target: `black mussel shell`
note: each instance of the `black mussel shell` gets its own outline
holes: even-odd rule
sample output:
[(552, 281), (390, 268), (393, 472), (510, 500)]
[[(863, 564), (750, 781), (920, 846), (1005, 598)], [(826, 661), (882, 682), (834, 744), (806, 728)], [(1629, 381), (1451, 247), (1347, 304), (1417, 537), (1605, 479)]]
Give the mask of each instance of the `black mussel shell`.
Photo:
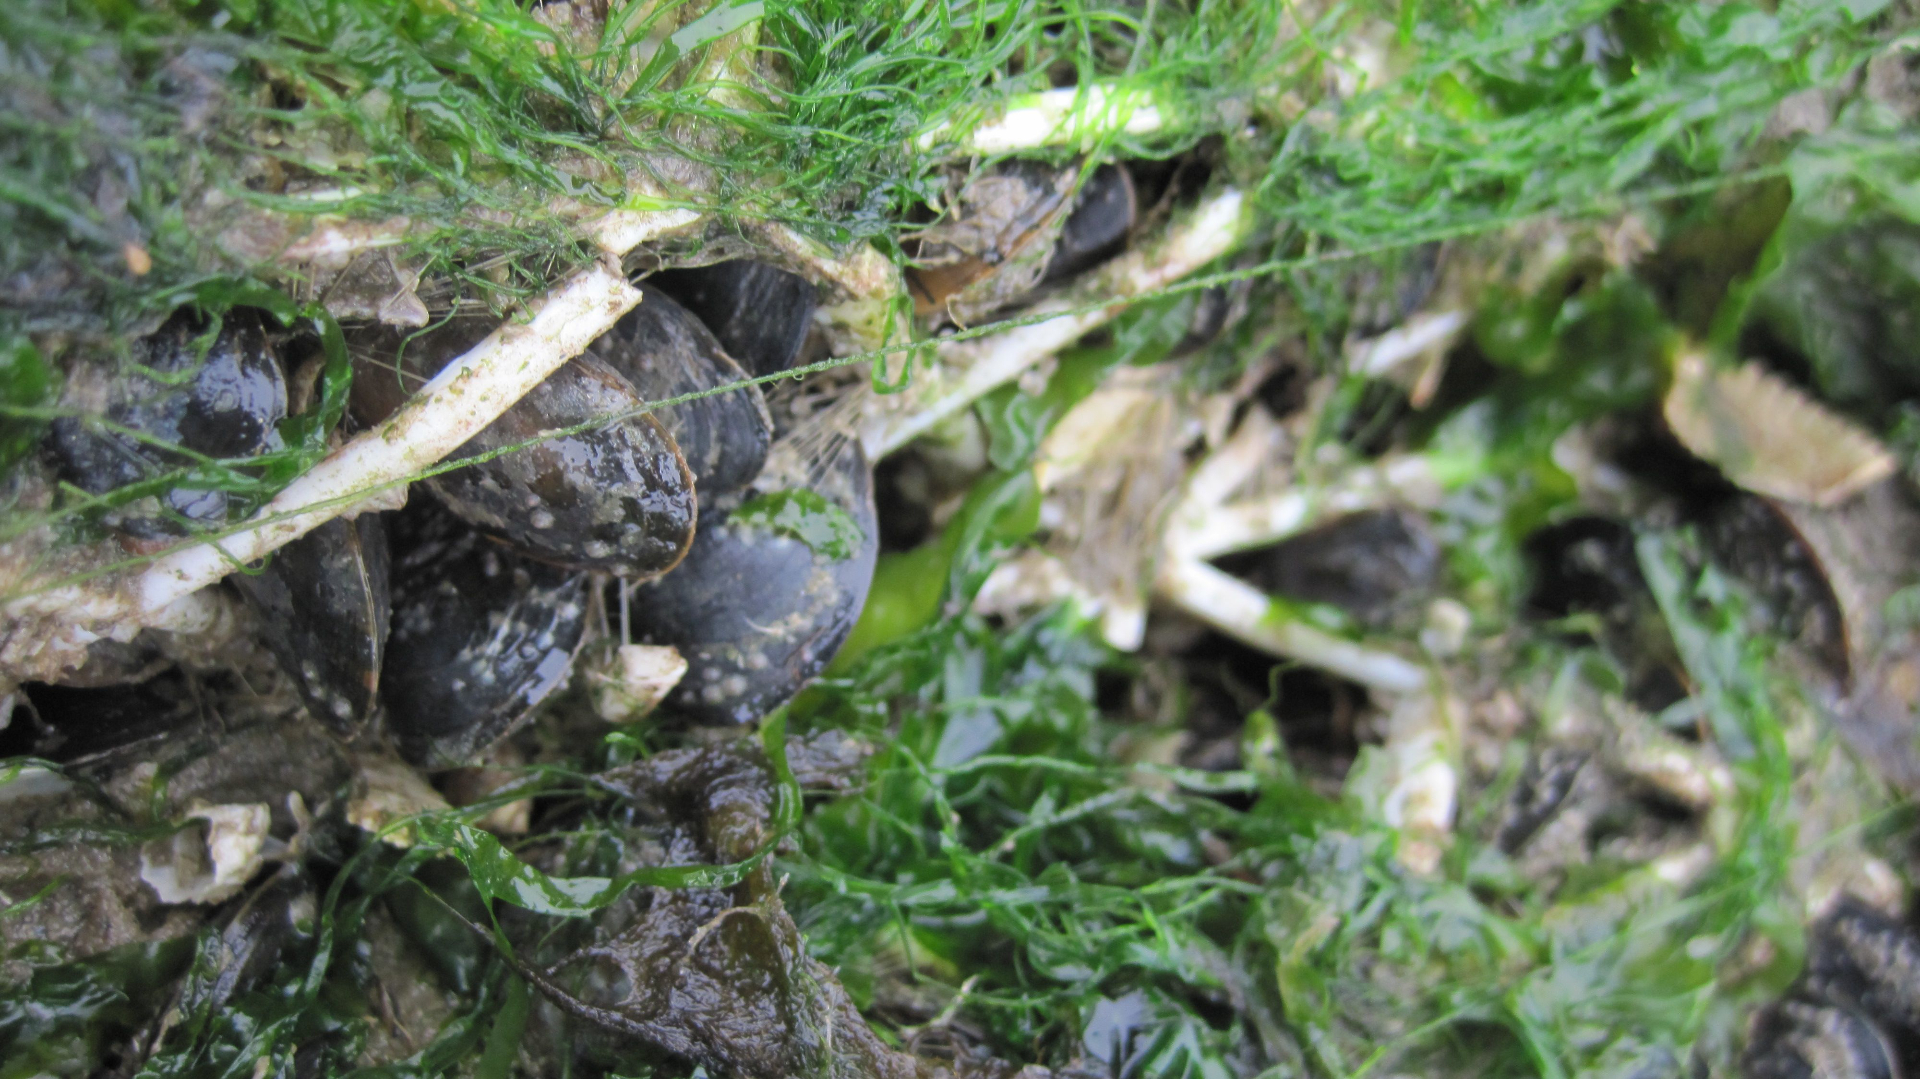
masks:
[(804, 278), (765, 263), (748, 260), (731, 260), (702, 267), (664, 271), (647, 279), (646, 284), (664, 291), (700, 319), (711, 330), (725, 352), (755, 377), (775, 374), (789, 369), (799, 356), (811, 326), (817, 302), (814, 286)]
[(1783, 998), (1760, 1009), (1753, 1020), (1741, 1073), (1761, 1079), (1840, 1075), (1849, 1079), (1892, 1079), (1911, 1074), (1920, 1052), (1920, 1008), (1916, 1008), (1913, 972), (1920, 961), (1920, 938), (1904, 923), (1849, 896), (1841, 898), (1826, 915), (1807, 928), (1805, 968)]
[(283, 547), (258, 570), (229, 577), (259, 614), (264, 641), (296, 685), (312, 716), (344, 735), (356, 732), (371, 712), (376, 699), (389, 625), (389, 558), (384, 524), (379, 514), (365, 513), (351, 521), (335, 519)]
[[(103, 494), (189, 464), (191, 458), (169, 447), (216, 458), (246, 458), (282, 446), (276, 425), (287, 416), (287, 387), (281, 363), (259, 319), (243, 310), (229, 313), (208, 342), (209, 321), (182, 310), (157, 331), (133, 343), (129, 365), (79, 363), (69, 387), (66, 403), (103, 416), (122, 430), (108, 430), (77, 417), (61, 417), (51, 424), (51, 444), (63, 477), (89, 493)], [(194, 523), (219, 523), (227, 518), (228, 496), (223, 490), (194, 488), (189, 482), (172, 485), (161, 499), (166, 510)], [(160, 518), (119, 516), (108, 522), (136, 538), (148, 539), (180, 534), (178, 523)]]
[(585, 631), (588, 576), (517, 556), (511, 549), (481, 536), (428, 500), (416, 500), (393, 521), (392, 622), (380, 692), (389, 727), (405, 757), (430, 768), (463, 764), (522, 724), (549, 694), (563, 686)]
[(1123, 248), (1137, 216), (1137, 198), (1130, 174), (1124, 167), (1107, 163), (1099, 167), (1088, 177), (1066, 222), (1044, 276), (1047, 281), (1059, 280), (1078, 274), (1119, 253)]
[(296, 864), (285, 864), (243, 900), (216, 937), (203, 946), (201, 962), (196, 965), (183, 990), (183, 1012), (205, 1011), (216, 1015), (231, 999), (260, 985), (281, 966), (283, 953), (308, 941), (312, 935), (317, 905), (313, 888), (305, 872)]
[[(747, 375), (700, 320), (658, 288), (641, 285), (644, 300), (590, 347), (588, 352), (627, 379), (646, 400), (657, 401), (743, 381)], [(772, 422), (759, 388), (748, 385), (653, 412), (668, 429), (693, 473), (705, 509), (715, 496), (738, 490), (754, 480), (764, 465), (772, 434)]]
[(749, 724), (789, 699), (826, 666), (849, 634), (865, 603), (877, 555), (879, 530), (874, 508), (870, 467), (857, 442), (848, 440), (805, 468), (770, 468), (757, 490), (808, 490), (837, 507), (861, 533), (847, 551), (820, 549), (764, 524), (748, 522), (754, 502), (733, 511), (706, 514), (687, 560), (671, 574), (634, 590), (631, 602), (638, 635), (648, 643), (676, 646), (690, 667), (668, 702), (671, 708), (701, 723)]
[[(424, 485), (462, 519), (535, 558), (565, 566), (632, 576), (658, 574), (678, 563), (690, 542), (696, 519), (694, 479), (671, 436), (653, 416), (630, 414), (644, 403), (630, 383), (590, 354), (567, 363), (449, 457), (449, 461), (474, 458), (537, 438), (536, 444), (428, 478)], [(357, 335), (352, 346), (359, 357), (401, 357), (402, 374), (365, 363), (355, 378), (353, 405), (356, 417), (369, 425), (387, 417), (429, 376), (492, 329), (488, 319), (460, 319), (408, 342), (394, 330)], [(615, 414), (626, 418), (577, 433), (541, 439), (542, 433)]]

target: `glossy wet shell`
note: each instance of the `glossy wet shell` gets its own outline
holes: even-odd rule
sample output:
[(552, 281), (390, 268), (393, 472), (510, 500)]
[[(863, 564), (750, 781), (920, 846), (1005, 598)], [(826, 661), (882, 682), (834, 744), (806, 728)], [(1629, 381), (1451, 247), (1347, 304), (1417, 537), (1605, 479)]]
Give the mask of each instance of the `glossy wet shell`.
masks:
[(348, 735), (358, 730), (370, 714), (376, 700), (388, 632), (390, 612), (388, 547), (382, 515), (367, 513), (351, 521), (335, 519), (285, 546), (255, 573), (236, 573), (230, 578), (260, 616), (261, 636), (297, 687), (312, 716), (336, 731)]
[(806, 279), (764, 263), (747, 260), (732, 260), (708, 266), (663, 272), (647, 279), (646, 285), (669, 294), (711, 330), (725, 352), (755, 377), (786, 371), (795, 363), (806, 340), (817, 304), (816, 290)]
[[(677, 564), (689, 546), (695, 523), (694, 475), (657, 419), (641, 414), (601, 429), (547, 439), (475, 466), (440, 474), (426, 483), (457, 515), (537, 558), (566, 566), (634, 576), (657, 574)], [(477, 456), (540, 437), (546, 431), (635, 408), (641, 401), (618, 375), (588, 355), (576, 358), (527, 394), (520, 402), (452, 455), (451, 460)]]
[(877, 554), (878, 527), (873, 503), (871, 471), (857, 443), (849, 441), (809, 477), (796, 468), (790, 477), (767, 477), (757, 487), (768, 490), (805, 486), (830, 500), (850, 516), (863, 535), (849, 557), (837, 560), (789, 536), (755, 525), (741, 525), (718, 511), (705, 518), (686, 561), (670, 575), (634, 590), (631, 601), (637, 636), (648, 643), (674, 645), (690, 668), (668, 701), (668, 707), (699, 722), (713, 724), (751, 723), (787, 700), (826, 666), (848, 635), (865, 602)]
[[(509, 543), (531, 557), (569, 567), (636, 576), (656, 574), (676, 565), (690, 544), (696, 513), (693, 476), (665, 428), (650, 415), (632, 415), (606, 426), (543, 440), (543, 433), (600, 417), (630, 413), (644, 402), (625, 379), (589, 354), (570, 361), (447, 459), (472, 458), (538, 438), (537, 444), (429, 478), (424, 485), (462, 519)], [(377, 422), (398, 407), (430, 374), (492, 329), (486, 320), (468, 318), (401, 347), (402, 336), (387, 330), (355, 339), (355, 353), (363, 359), (386, 356), (386, 371), (375, 361), (362, 363), (355, 379), (353, 409), (363, 423)], [(402, 355), (407, 373), (397, 378), (390, 368), (393, 356)]]
[(410, 761), (429, 768), (464, 764), (525, 721), (535, 706), (564, 684), (585, 630), (587, 575), (525, 559), (466, 527), (423, 499), (400, 514), (394, 523), (393, 616), (380, 692), (393, 738)]
[[(76, 363), (63, 405), (104, 416), (115, 424), (148, 437), (100, 429), (74, 417), (62, 417), (51, 424), (51, 445), (65, 479), (96, 495), (157, 476), (190, 460), (165, 448), (171, 445), (214, 458), (245, 458), (281, 446), (275, 425), (287, 415), (287, 388), (280, 361), (258, 319), (245, 311), (230, 312), (203, 356), (199, 345), (208, 325), (188, 312), (178, 313), (159, 330), (136, 342), (126, 365), (108, 359)], [(175, 484), (164, 497), (165, 509), (192, 522), (218, 523), (227, 519), (228, 498), (225, 492)], [(128, 514), (109, 521), (131, 535), (146, 538), (180, 534), (179, 525), (161, 519)], [(160, 377), (140, 373), (142, 366)]]
[[(590, 347), (587, 355), (602, 361), (632, 384), (644, 400), (657, 401), (740, 382), (749, 376), (725, 351), (707, 326), (660, 289), (642, 285), (644, 300)], [(735, 491), (754, 481), (763, 466), (772, 435), (772, 423), (758, 386), (737, 388), (653, 412), (672, 435), (695, 478), (697, 489), (705, 499)]]

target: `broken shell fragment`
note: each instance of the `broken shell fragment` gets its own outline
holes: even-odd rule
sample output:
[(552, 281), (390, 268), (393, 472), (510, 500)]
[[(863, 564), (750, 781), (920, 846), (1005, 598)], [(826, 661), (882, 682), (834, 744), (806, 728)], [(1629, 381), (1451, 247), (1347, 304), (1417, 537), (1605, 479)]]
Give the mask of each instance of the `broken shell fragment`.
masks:
[(400, 514), (394, 525), (393, 617), (380, 693), (392, 732), (404, 756), (416, 764), (432, 768), (461, 765), (520, 726), (549, 694), (564, 685), (585, 629), (587, 575), (520, 558), (502, 545), (490, 542), (424, 501)]
[(269, 807), (265, 803), (200, 806), (186, 813), (187, 826), (166, 837), (148, 843), (141, 853), (141, 877), (163, 903), (218, 903), (234, 896), (263, 865), (271, 817)]
[(355, 759), (354, 793), (345, 810), (348, 822), (394, 847), (403, 849), (413, 846), (417, 839), (412, 826), (393, 827), (400, 822), (425, 813), (443, 811), (449, 808), (448, 802), (414, 769), (391, 757), (363, 755)]
[[(281, 446), (276, 425), (287, 416), (287, 388), (281, 364), (258, 318), (244, 312), (230, 312), (209, 341), (207, 321), (183, 310), (153, 333), (133, 343), (128, 369), (109, 361), (75, 363), (62, 405), (103, 418), (105, 423), (64, 415), (51, 423), (51, 444), (64, 478), (89, 493), (104, 494), (190, 465), (196, 456), (220, 459), (247, 458)], [(107, 523), (139, 540), (181, 534), (180, 518), (189, 524), (215, 524), (227, 519), (228, 493), (190, 475), (168, 484), (157, 517), (115, 512)]]
[[(687, 560), (671, 574), (634, 590), (632, 601), (635, 635), (649, 643), (674, 646), (689, 664), (687, 673), (667, 699), (672, 708), (706, 724), (749, 724), (790, 698), (825, 667), (849, 634), (865, 602), (879, 547), (870, 468), (856, 441), (846, 440), (815, 466), (772, 466), (757, 486), (775, 491), (766, 501), (750, 502), (728, 513), (713, 512), (704, 520)], [(839, 542), (817, 535), (810, 525), (849, 525), (856, 533)], [(761, 512), (774, 501), (783, 501), (780, 514)], [(796, 507), (803, 521), (788, 520), (786, 510)]]
[(379, 514), (365, 513), (352, 520), (335, 519), (283, 547), (256, 572), (235, 574), (231, 579), (259, 614), (263, 639), (296, 686), (313, 716), (341, 734), (353, 734), (367, 720), (376, 700), (390, 620), (389, 563), (384, 522)]
[(1756, 365), (1746, 364), (1732, 369), (1716, 368), (1702, 352), (1688, 351), (1680, 354), (1662, 412), (1675, 436), (1694, 455), (1715, 465), (1734, 483), (1750, 491), (1793, 502), (1822, 506), (1832, 506), (1894, 472), (1895, 460), (1871, 435)]
[(709, 328), (727, 354), (752, 376), (763, 376), (788, 370), (798, 358), (812, 324), (817, 302), (815, 286), (802, 277), (767, 264), (749, 260), (731, 260), (702, 267), (665, 271), (646, 280), (650, 292), (654, 287), (675, 299)]
[[(589, 354), (568, 362), (450, 456), (448, 460), (475, 459), (469, 464), (428, 478), (424, 485), (462, 519), (537, 559), (569, 567), (636, 576), (660, 573), (676, 564), (690, 543), (696, 514), (692, 475), (671, 438), (655, 417), (635, 412), (646, 403), (627, 380)], [(486, 319), (461, 319), (407, 343), (391, 330), (364, 336), (354, 343), (357, 356), (399, 357), (400, 372), (363, 362), (353, 387), (353, 408), (363, 423), (375, 423), (389, 415), (440, 366), (494, 328)], [(567, 434), (550, 434), (596, 419), (608, 420), (603, 425)]]
[(651, 713), (679, 683), (688, 670), (688, 662), (671, 646), (624, 644), (587, 670), (596, 712), (609, 723), (621, 724), (637, 720)]
[[(691, 393), (716, 390), (745, 380), (747, 375), (700, 320), (660, 290), (642, 286), (644, 300), (590, 347), (589, 354), (626, 379), (645, 401), (656, 402)], [(772, 437), (772, 421), (758, 386), (743, 386), (653, 411), (672, 437), (693, 476), (700, 496), (706, 500), (737, 490), (752, 482), (763, 467)]]

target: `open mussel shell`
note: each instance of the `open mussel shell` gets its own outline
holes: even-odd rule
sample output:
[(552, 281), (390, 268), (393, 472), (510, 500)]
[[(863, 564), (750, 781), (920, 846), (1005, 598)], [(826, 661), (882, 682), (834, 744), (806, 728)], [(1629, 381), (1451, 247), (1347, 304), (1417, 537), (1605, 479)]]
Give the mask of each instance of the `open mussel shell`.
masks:
[(404, 756), (425, 768), (463, 765), (521, 725), (547, 696), (564, 684), (585, 632), (588, 576), (520, 557), (506, 547), (478, 534), (428, 500), (416, 500), (394, 520), (392, 624), (380, 689), (389, 728)]
[[(658, 401), (738, 383), (748, 377), (704, 323), (661, 290), (642, 285), (643, 301), (590, 346), (588, 353), (625, 378), (647, 401)], [(703, 502), (746, 486), (761, 472), (772, 436), (772, 422), (758, 386), (742, 386), (654, 411), (667, 428), (692, 472)]]
[[(429, 478), (423, 484), (457, 516), (535, 558), (565, 566), (632, 576), (658, 574), (678, 563), (690, 542), (696, 519), (694, 478), (672, 437), (654, 416), (635, 413), (645, 402), (628, 381), (589, 353), (567, 363), (447, 458), (475, 462)], [(491, 330), (491, 320), (459, 319), (410, 341), (393, 330), (358, 335), (352, 345), (364, 362), (354, 381), (353, 409), (360, 422), (371, 424), (387, 417), (432, 374)], [(587, 430), (548, 437), (547, 433), (603, 417), (621, 417)]]
[[(696, 721), (711, 724), (749, 724), (789, 699), (826, 666), (849, 634), (864, 605), (877, 557), (878, 535), (870, 467), (857, 441), (846, 440), (806, 464), (775, 462), (755, 488), (772, 493), (730, 512), (708, 512), (686, 561), (672, 573), (635, 590), (630, 601), (637, 635), (647, 643), (676, 646), (690, 667), (668, 701), (669, 708)], [(804, 540), (774, 524), (756, 509), (786, 497), (804, 515), (803, 504), (822, 505), (835, 520), (814, 523), (851, 528), (844, 545)]]
[(710, 328), (723, 350), (752, 375), (763, 376), (788, 370), (798, 358), (812, 324), (817, 302), (815, 287), (804, 278), (765, 263), (748, 260), (731, 260), (706, 266), (665, 271), (648, 278), (645, 284), (668, 294)]
[(262, 637), (316, 719), (343, 734), (354, 734), (371, 714), (376, 698), (388, 632), (390, 610), (388, 546), (382, 516), (367, 512), (352, 520), (335, 519), (285, 546), (256, 571), (232, 574), (231, 580), (259, 614)]
[[(287, 416), (287, 385), (281, 363), (259, 319), (246, 311), (229, 312), (209, 342), (210, 322), (183, 309), (156, 331), (133, 343), (128, 365), (107, 360), (74, 363), (63, 405), (107, 419), (111, 428), (68, 415), (52, 421), (51, 445), (63, 478), (92, 494), (104, 494), (187, 465), (192, 453), (214, 458), (244, 458), (281, 447), (276, 425)], [(175, 515), (191, 523), (219, 523), (227, 518), (227, 492), (197, 486), (190, 480), (173, 484), (161, 498), (163, 517), (116, 514), (108, 522), (138, 540), (181, 534)]]

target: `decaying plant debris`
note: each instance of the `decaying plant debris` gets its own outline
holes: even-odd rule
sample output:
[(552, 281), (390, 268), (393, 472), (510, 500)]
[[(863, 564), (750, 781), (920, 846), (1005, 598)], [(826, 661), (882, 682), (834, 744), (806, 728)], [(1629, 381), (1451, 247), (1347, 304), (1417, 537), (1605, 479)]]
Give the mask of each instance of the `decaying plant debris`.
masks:
[(0, 870), (0, 1078), (42, 1076), (1260, 1077), (1751, 1074), (1897, 1076), (1920, 1069), (1911, 814), (1920, 712), (1920, 378), (1908, 347), (1920, 298), (1918, 12), (1897, 1), (920, 5), (889, 0), (150, 3), (29, 0), (0, 11)]

